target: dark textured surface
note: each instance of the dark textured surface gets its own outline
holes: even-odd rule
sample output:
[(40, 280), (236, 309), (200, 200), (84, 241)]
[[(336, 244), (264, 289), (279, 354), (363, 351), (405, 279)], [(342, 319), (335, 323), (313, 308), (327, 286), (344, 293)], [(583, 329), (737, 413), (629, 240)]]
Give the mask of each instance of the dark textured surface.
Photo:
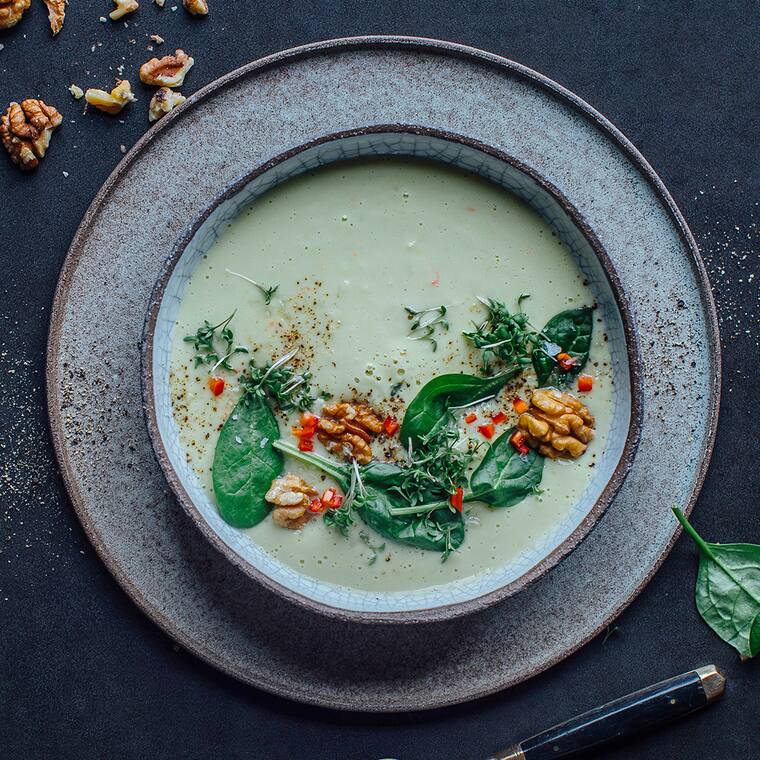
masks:
[(56, 105), (67, 118), (37, 175), (21, 176), (3, 157), (0, 166), (2, 248), (5, 279), (2, 305), (0, 475), (4, 539), (0, 551), (0, 756), (11, 758), (203, 758), (215, 755), (231, 758), (478, 758), (507, 743), (608, 699), (693, 666), (714, 661), (724, 666), (731, 680), (723, 703), (658, 735), (606, 754), (605, 758), (698, 758), (712, 745), (720, 758), (743, 760), (758, 757), (756, 690), (760, 677), (756, 663), (744, 664), (700, 622), (691, 600), (696, 564), (693, 547), (682, 539), (653, 582), (618, 622), (619, 629), (534, 681), (487, 701), (406, 719), (342, 715), (286, 703), (237, 684), (181, 652), (138, 612), (107, 574), (84, 539), (55, 474), (44, 418), (42, 359), (55, 280), (71, 236), (94, 193), (121, 157), (119, 145), (130, 146), (144, 130), (148, 92), (137, 87), (141, 101), (124, 114), (124, 125), (101, 114), (84, 115), (65, 90), (69, 84), (106, 86), (121, 62), (134, 84), (136, 67), (147, 58), (147, 34), (160, 33), (170, 46), (184, 46), (198, 61), (185, 86), (187, 93), (246, 61), (293, 44), (347, 34), (392, 32), (442, 37), (489, 49), (538, 69), (581, 95), (618, 125), (642, 151), (666, 182), (700, 242), (716, 290), (724, 341), (724, 398), (716, 454), (693, 521), (706, 536), (718, 541), (760, 540), (760, 519), (755, 508), (760, 476), (752, 451), (756, 435), (748, 411), (759, 390), (754, 375), (759, 335), (757, 205), (760, 166), (756, 141), (757, 5), (661, 4), (650, 5), (521, 3), (496, 13), (489, 4), (418, 4), (412, 13), (400, 3), (359, 11), (352, 4), (252, 5), (242, 0), (215, 3), (210, 17), (199, 21), (146, 1), (128, 25), (97, 22), (110, 3), (77, 0), (60, 37), (51, 43), (42, 4), (38, 1), (16, 29), (0, 35), (0, 101), (39, 96)]

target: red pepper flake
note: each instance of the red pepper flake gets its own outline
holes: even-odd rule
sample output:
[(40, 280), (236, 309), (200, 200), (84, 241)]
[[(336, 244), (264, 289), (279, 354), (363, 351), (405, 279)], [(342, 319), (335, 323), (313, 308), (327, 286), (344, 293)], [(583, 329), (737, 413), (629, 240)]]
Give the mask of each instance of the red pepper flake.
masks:
[(530, 448), (526, 442), (524, 433), (517, 431), (510, 437), (510, 442), (520, 455), (524, 455), (529, 454)]
[(310, 512), (315, 513), (320, 513), (324, 512), (325, 508), (320, 498), (315, 496), (310, 501), (308, 508)]
[(578, 381), (578, 390), (581, 392), (590, 392), (593, 388), (593, 376), (583, 374), (579, 376)]
[(450, 496), (450, 502), (451, 506), (458, 511), (462, 513), (463, 503), (463, 491), (462, 487), (458, 487), (455, 492), (455, 493)]
[(313, 435), (316, 430), (319, 418), (315, 415), (311, 414), (310, 412), (304, 411), (301, 415), (300, 420), (300, 424), (304, 431)]
[(576, 366), (577, 362), (576, 358), (567, 353), (560, 353), (555, 356), (555, 358), (561, 369), (565, 372), (569, 372)]
[(397, 432), (399, 428), (399, 424), (395, 417), (389, 415), (385, 419), (383, 423), (383, 427), (387, 436), (393, 436)]
[(217, 377), (209, 377), (208, 384), (209, 388), (214, 396), (218, 396), (222, 394), (224, 390), (225, 386), (225, 382), (223, 378)]
[(477, 419), (477, 414), (475, 413), (468, 413), (465, 418), (465, 422), (469, 424), (473, 422)]
[(495, 432), (495, 425), (492, 423), (488, 423), (483, 425), (478, 426), (477, 431), (487, 439), (492, 439)]
[(500, 411), (491, 417), (493, 423), (497, 425), (503, 423), (507, 419), (507, 415), (502, 411)]
[(298, 444), (298, 448), (300, 451), (309, 452), (313, 451), (314, 447), (313, 441), (311, 437), (301, 437)]
[(328, 488), (323, 492), (321, 499), (321, 503), (324, 509), (337, 509), (342, 505), (344, 497), (333, 488)]
[(517, 396), (513, 399), (512, 404), (514, 409), (518, 414), (522, 414), (528, 411), (529, 407), (528, 403), (520, 397)]
[(434, 276), (434, 277), (431, 283), (434, 286), (439, 286), (440, 284), (440, 273), (435, 271)]

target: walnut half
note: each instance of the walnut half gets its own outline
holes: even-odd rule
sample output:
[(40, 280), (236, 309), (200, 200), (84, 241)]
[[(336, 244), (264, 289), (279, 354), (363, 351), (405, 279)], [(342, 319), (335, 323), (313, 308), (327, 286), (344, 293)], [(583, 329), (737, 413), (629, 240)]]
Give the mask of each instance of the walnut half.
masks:
[(24, 13), (31, 6), (31, 0), (0, 0), (0, 29), (7, 29), (16, 25), (21, 19)]
[(371, 440), (383, 430), (382, 421), (367, 404), (342, 402), (322, 407), (322, 415), (317, 424), (317, 438), (331, 453), (341, 456), (347, 460), (354, 459), (361, 464), (368, 464), (372, 458)]
[(23, 170), (31, 170), (37, 167), (40, 159), (44, 157), (53, 131), (62, 123), (62, 116), (55, 108), (46, 104), (42, 100), (26, 99), (21, 104), (12, 102), (0, 120), (0, 138), (12, 161)]
[(518, 428), (524, 432), (526, 442), (541, 454), (554, 459), (561, 458), (578, 458), (586, 451), (588, 443), (593, 439), (595, 420), (586, 406), (573, 395), (551, 388), (538, 389), (533, 393), (528, 411), (521, 414), (518, 420)]
[(306, 524), (313, 514), (308, 508), (311, 499), (317, 495), (317, 491), (306, 483), (302, 478), (288, 472), (285, 476), (274, 479), (265, 497), (266, 501), (275, 505), (272, 514), (273, 521), (280, 527), (296, 530)]
[(194, 64), (194, 59), (186, 54), (183, 50), (177, 49), (174, 55), (168, 55), (161, 58), (152, 58), (140, 67), (140, 80), (146, 84), (156, 86), (177, 87), (182, 85), (187, 73)]

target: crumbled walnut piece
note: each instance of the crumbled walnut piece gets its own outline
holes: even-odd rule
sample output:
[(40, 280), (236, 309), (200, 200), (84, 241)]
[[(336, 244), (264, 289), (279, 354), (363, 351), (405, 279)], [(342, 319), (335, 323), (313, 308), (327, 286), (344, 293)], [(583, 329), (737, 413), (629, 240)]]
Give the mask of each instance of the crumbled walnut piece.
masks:
[(152, 34), (151, 36), (150, 34), (150, 39), (157, 44), (161, 44), (165, 42), (164, 38), (157, 34)]
[(208, 5), (206, 0), (183, 0), (183, 4), (186, 10), (193, 15), (207, 15), (209, 11)]
[(80, 100), (84, 96), (84, 92), (78, 85), (72, 84), (68, 87), (69, 91), (75, 99)]
[(28, 99), (19, 104), (13, 101), (0, 120), (0, 137), (13, 162), (24, 170), (31, 170), (37, 167), (40, 159), (44, 157), (53, 131), (62, 123), (62, 116), (55, 108), (46, 104), (42, 100)]
[(538, 389), (533, 393), (528, 411), (520, 415), (517, 426), (525, 433), (525, 441), (541, 454), (553, 459), (562, 458), (577, 458), (585, 452), (588, 444), (593, 439), (595, 420), (586, 406), (573, 395), (551, 388)]
[(44, 0), (48, 10), (49, 23), (54, 36), (60, 32), (64, 23), (66, 0)]
[(30, 6), (32, 0), (0, 0), (0, 29), (7, 29), (16, 25), (21, 19), (24, 13)]
[(362, 403), (354, 404), (342, 402), (322, 407), (322, 415), (317, 424), (317, 436), (321, 443), (332, 453), (347, 459), (355, 459), (361, 464), (366, 464), (372, 459), (371, 439), (382, 431), (382, 421), (368, 405)]
[(155, 93), (150, 102), (149, 109), (149, 121), (152, 122), (156, 121), (163, 116), (185, 101), (186, 99), (181, 93), (175, 92), (167, 87), (162, 87)]
[(273, 521), (280, 527), (296, 530), (306, 524), (313, 514), (308, 508), (309, 503), (313, 497), (317, 496), (317, 491), (306, 483), (303, 479), (291, 473), (274, 480), (265, 496), (266, 501), (275, 505), (272, 514)]
[(116, 6), (114, 10), (109, 13), (109, 18), (114, 21), (122, 18), (126, 15), (139, 9), (139, 3), (135, 0), (113, 0)]
[(112, 115), (119, 114), (125, 105), (136, 100), (132, 92), (130, 84), (127, 80), (117, 80), (117, 84), (109, 93), (103, 90), (89, 88), (85, 94), (85, 98), (88, 104), (92, 105), (100, 110)]
[(174, 55), (168, 55), (161, 58), (153, 58), (140, 67), (140, 79), (146, 84), (158, 86), (176, 87), (181, 86), (187, 73), (194, 64), (194, 59), (186, 54), (183, 50), (177, 49)]

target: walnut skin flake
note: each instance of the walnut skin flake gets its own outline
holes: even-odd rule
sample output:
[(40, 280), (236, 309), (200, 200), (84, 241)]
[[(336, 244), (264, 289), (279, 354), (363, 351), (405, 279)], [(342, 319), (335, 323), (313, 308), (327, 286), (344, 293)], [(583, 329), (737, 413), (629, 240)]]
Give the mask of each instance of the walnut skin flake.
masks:
[(122, 18), (126, 15), (139, 9), (139, 3), (135, 0), (114, 0), (116, 7), (109, 15), (109, 18), (114, 21)]
[(166, 114), (185, 101), (186, 99), (181, 93), (175, 92), (167, 87), (162, 87), (155, 93), (150, 102), (149, 109), (149, 122), (155, 122)]
[(48, 10), (49, 23), (54, 36), (60, 32), (64, 23), (66, 0), (44, 0)]
[(24, 171), (35, 169), (46, 153), (52, 133), (62, 122), (62, 116), (56, 109), (37, 99), (27, 99), (20, 104), (12, 102), (0, 120), (0, 138), (12, 161)]
[(92, 105), (100, 110), (112, 115), (120, 113), (123, 108), (127, 103), (134, 102), (136, 99), (131, 89), (130, 83), (126, 80), (118, 80), (116, 85), (110, 93), (103, 90), (91, 88), (86, 91), (85, 98), (88, 104)]
[(194, 64), (194, 59), (186, 54), (183, 50), (177, 49), (174, 55), (168, 55), (161, 58), (153, 58), (140, 67), (140, 80), (146, 84), (156, 86), (177, 87), (181, 86), (187, 73)]
[(0, 0), (0, 29), (7, 29), (16, 25), (21, 19), (24, 13), (31, 6), (31, 0)]
[(183, 5), (187, 11), (193, 15), (201, 16), (208, 15), (209, 11), (207, 0), (183, 0)]

